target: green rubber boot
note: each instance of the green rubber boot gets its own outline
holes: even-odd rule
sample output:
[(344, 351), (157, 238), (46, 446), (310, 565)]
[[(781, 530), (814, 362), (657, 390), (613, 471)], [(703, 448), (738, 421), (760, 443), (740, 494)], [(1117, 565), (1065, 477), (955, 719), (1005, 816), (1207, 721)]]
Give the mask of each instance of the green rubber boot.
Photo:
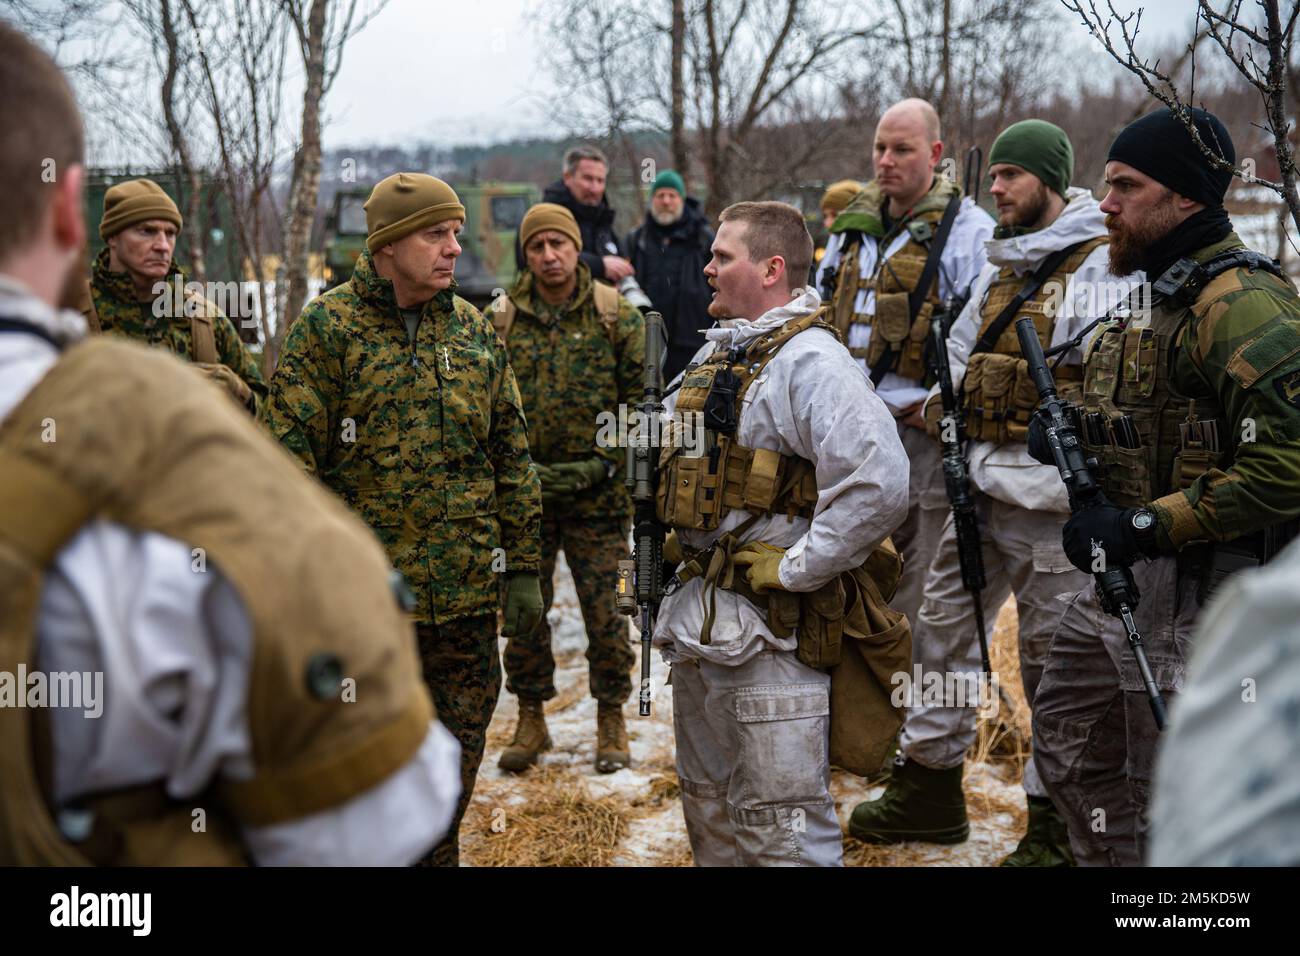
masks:
[(1002, 861), (1001, 866), (1016, 867), (1070, 867), (1076, 865), (1070, 846), (1066, 824), (1049, 798), (1028, 796), (1028, 820), (1027, 831), (1015, 851)]
[(889, 844), (913, 841), (947, 844), (963, 843), (969, 836), (969, 827), (962, 788), (962, 766), (938, 770), (927, 768), (900, 755), (896, 760), (884, 794), (876, 800), (859, 804), (850, 816), (849, 831), (856, 839), (875, 844)]

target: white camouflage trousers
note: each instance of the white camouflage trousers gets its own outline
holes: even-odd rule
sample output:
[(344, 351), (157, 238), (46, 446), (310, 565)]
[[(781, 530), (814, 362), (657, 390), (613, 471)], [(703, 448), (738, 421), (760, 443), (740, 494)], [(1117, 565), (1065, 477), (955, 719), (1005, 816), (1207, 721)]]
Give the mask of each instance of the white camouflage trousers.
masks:
[(675, 664), (671, 670), (676, 763), (687, 830), (696, 866), (842, 866), (841, 830), (829, 790), (829, 675), (798, 662), (793, 651), (763, 651), (743, 664), (734, 667), (705, 661)]
[[(996, 689), (983, 687), (983, 696), (972, 698), (969, 689), (979, 686), (982, 670), (973, 597), (963, 586), (953, 518), (949, 513), (926, 580), (925, 596), (913, 634), (913, 659), (921, 668), (923, 687), (915, 688), (915, 668), (912, 684), (919, 706), (908, 706), (899, 745), (905, 755), (925, 766), (940, 770), (961, 764), (976, 735), (976, 719), (982, 707), (998, 707)], [(1026, 701), (1033, 706), (1049, 643), (1067, 601), (1090, 580), (1070, 564), (1059, 542), (1064, 515), (1021, 508), (975, 491), (986, 582), (982, 595), (987, 637), (991, 641), (997, 614), (1010, 593), (1017, 601), (1021, 681)], [(1023, 783), (1028, 795), (1048, 795), (1031, 760), (1025, 764)], [(943, 679), (944, 697), (932, 705), (923, 680), (931, 673)], [(963, 691), (961, 700), (949, 700), (949, 687)]]
[(906, 519), (890, 536), (903, 560), (902, 576), (890, 606), (905, 615), (914, 630), (922, 602), (928, 569), (935, 555), (949, 506), (943, 477), (941, 446), (922, 430), (903, 425), (899, 420), (899, 433), (910, 462), (908, 511)]

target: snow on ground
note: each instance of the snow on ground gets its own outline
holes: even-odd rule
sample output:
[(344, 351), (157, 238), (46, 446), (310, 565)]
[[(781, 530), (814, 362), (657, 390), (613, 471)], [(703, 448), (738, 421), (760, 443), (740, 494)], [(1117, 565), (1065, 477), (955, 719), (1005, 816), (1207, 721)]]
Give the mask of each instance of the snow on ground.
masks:
[[(537, 768), (518, 776), (498, 769), (497, 760), (512, 736), (517, 714), (517, 699), (504, 690), (489, 730), (488, 741), (475, 792), (461, 832), (463, 865), (486, 865), (503, 862), (499, 844), (512, 824), (537, 796), (539, 783), (550, 791), (573, 786), (592, 801), (614, 807), (623, 819), (621, 834), (605, 859), (614, 866), (679, 866), (692, 864), (674, 771), (671, 686), (663, 686), (669, 671), (656, 652), (651, 663), (655, 694), (652, 716), (639, 717), (635, 699), (624, 706), (633, 766), (608, 776), (594, 771), (597, 704), (588, 692), (584, 632), (571, 577), (561, 554), (557, 567), (555, 604), (550, 613), (556, 662), (557, 696), (546, 704), (546, 718), (554, 749), (543, 754)], [(972, 836), (966, 843), (950, 847), (914, 843), (891, 847), (866, 846), (846, 835), (845, 858), (848, 865), (993, 866), (1015, 848), (1024, 826), (1025, 800), (1014, 761), (979, 762), (969, 759), (966, 771), (966, 789)], [(843, 771), (833, 771), (832, 790), (843, 827), (857, 802), (877, 797), (883, 790)], [(997, 646), (1005, 653), (1014, 634), (1014, 607), (1007, 607), (999, 619)], [(1003, 684), (1019, 702), (1018, 683), (1003, 670)], [(639, 663), (633, 673), (634, 688), (639, 674)], [(998, 652), (993, 659), (1000, 672)], [(537, 838), (556, 839), (552, 833)]]

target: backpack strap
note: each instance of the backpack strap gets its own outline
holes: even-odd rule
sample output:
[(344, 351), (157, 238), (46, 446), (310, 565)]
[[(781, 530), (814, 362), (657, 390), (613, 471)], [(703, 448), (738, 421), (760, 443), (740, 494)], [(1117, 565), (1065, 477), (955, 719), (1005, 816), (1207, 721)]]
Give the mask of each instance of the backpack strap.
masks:
[(602, 281), (593, 281), (593, 299), (600, 321), (611, 344), (617, 348), (617, 329), (620, 295), (615, 287)]
[(492, 302), (492, 325), (499, 339), (503, 345), (507, 345), (510, 332), (517, 314), (517, 308), (508, 295), (502, 294), (497, 301)]
[(217, 364), (221, 363), (215, 340), (214, 320), (210, 314), (207, 301), (200, 296), (189, 295), (185, 297), (187, 311), (191, 311), (190, 319), (191, 341), (191, 360), (196, 363)]

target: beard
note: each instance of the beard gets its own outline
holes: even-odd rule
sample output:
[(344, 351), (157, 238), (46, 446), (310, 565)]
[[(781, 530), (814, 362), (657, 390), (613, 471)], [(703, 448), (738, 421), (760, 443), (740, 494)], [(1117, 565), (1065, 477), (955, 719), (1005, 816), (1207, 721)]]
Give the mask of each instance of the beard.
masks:
[[(707, 313), (711, 318), (718, 319), (725, 319), (731, 317), (720, 294), (712, 298), (707, 307)], [(718, 292), (715, 288), (713, 291)]]
[(1105, 224), (1109, 234), (1108, 256), (1111, 273), (1116, 276), (1127, 275), (1141, 268), (1149, 248), (1170, 233), (1179, 222), (1173, 192), (1167, 189), (1164, 196), (1153, 206), (1145, 219), (1131, 225), (1122, 225), (1111, 215), (1106, 215)]
[(664, 227), (669, 226), (679, 221), (682, 216), (685, 207), (683, 206), (675, 212), (664, 212), (652, 207), (650, 211), (653, 219), (657, 224)]
[(1024, 206), (1011, 212), (1011, 221), (1005, 224), (1008, 227), (1027, 229), (1033, 229), (1037, 228), (1045, 216), (1049, 202), (1048, 188), (1040, 183), (1036, 191), (1028, 200)]

